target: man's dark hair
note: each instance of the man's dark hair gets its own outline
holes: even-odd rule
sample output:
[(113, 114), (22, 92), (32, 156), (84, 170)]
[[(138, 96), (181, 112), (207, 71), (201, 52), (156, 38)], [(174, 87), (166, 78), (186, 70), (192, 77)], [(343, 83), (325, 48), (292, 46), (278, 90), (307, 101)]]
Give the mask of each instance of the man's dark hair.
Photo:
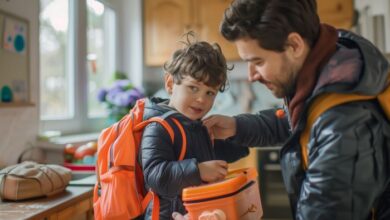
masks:
[(223, 92), (225, 89), (227, 81), (227, 71), (232, 69), (227, 67), (226, 61), (220, 47), (217, 43), (210, 44), (203, 41), (199, 41), (191, 42), (190, 37), (194, 38), (194, 32), (190, 32), (186, 34), (186, 41), (182, 42), (184, 44), (184, 48), (176, 50), (173, 54), (170, 60), (165, 63), (163, 67), (165, 72), (172, 75), (175, 83), (180, 84), (182, 79), (186, 76), (190, 76), (198, 81), (203, 82), (208, 86), (215, 87), (220, 86), (219, 91)]
[(300, 34), (303, 39), (307, 42), (310, 47), (313, 47), (317, 39), (320, 25), (317, 10), (317, 5), (315, 0), (235, 0), (225, 12), (223, 20), (220, 29), (221, 34), (229, 41), (234, 41), (246, 37), (252, 38), (257, 40), (262, 48), (281, 52), (285, 50), (285, 45), (288, 35), (293, 32)]

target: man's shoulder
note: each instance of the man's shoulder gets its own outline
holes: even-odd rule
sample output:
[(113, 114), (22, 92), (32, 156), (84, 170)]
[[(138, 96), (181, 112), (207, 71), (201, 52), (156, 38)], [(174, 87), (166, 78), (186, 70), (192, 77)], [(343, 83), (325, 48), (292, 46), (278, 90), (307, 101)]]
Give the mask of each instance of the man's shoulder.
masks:
[(333, 107), (327, 110), (320, 115), (315, 122), (314, 126), (326, 128), (339, 129), (341, 128), (352, 129), (353, 127), (360, 126), (366, 123), (371, 120), (375, 117), (375, 112), (379, 112), (380, 108), (375, 104), (373, 100), (367, 100), (363, 101), (354, 101), (341, 104)]

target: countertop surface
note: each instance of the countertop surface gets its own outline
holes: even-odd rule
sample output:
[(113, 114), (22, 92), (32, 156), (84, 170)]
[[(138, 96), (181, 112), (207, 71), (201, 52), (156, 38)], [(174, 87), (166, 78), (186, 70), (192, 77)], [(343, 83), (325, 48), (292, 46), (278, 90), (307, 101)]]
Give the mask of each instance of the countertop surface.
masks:
[(70, 181), (69, 185), (72, 186), (94, 186), (96, 182), (96, 175), (92, 175), (81, 179), (75, 180)]
[(54, 195), (50, 197), (46, 197), (34, 199), (25, 200), (16, 202), (4, 201), (0, 201), (0, 219), (43, 219), (53, 213), (60, 211), (69, 206), (81, 201), (92, 197), (93, 191), (93, 187), (89, 186), (68, 186), (64, 192)]

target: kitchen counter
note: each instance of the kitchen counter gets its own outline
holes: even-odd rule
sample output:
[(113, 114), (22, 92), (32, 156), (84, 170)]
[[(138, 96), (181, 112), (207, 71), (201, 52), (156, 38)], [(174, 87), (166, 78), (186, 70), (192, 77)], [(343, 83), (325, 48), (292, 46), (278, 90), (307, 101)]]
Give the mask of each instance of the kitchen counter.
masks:
[(53, 196), (35, 199), (31, 199), (17, 202), (0, 201), (0, 219), (5, 219), (9, 220), (14, 219), (29, 219), (33, 220), (38, 219), (58, 220), (79, 219), (86, 219), (88, 220), (93, 219), (93, 186), (68, 186), (64, 192)]

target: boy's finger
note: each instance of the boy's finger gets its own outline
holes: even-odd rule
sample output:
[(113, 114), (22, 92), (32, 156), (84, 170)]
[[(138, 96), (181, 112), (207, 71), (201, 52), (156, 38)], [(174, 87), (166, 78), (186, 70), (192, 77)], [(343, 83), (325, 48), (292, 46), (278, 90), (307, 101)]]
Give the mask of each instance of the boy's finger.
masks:
[(226, 161), (222, 160), (219, 160), (217, 161), (219, 165), (227, 169), (228, 167), (228, 163)]
[(224, 178), (227, 174), (228, 173), (227, 169), (220, 169), (219, 173), (223, 176), (221, 177)]

